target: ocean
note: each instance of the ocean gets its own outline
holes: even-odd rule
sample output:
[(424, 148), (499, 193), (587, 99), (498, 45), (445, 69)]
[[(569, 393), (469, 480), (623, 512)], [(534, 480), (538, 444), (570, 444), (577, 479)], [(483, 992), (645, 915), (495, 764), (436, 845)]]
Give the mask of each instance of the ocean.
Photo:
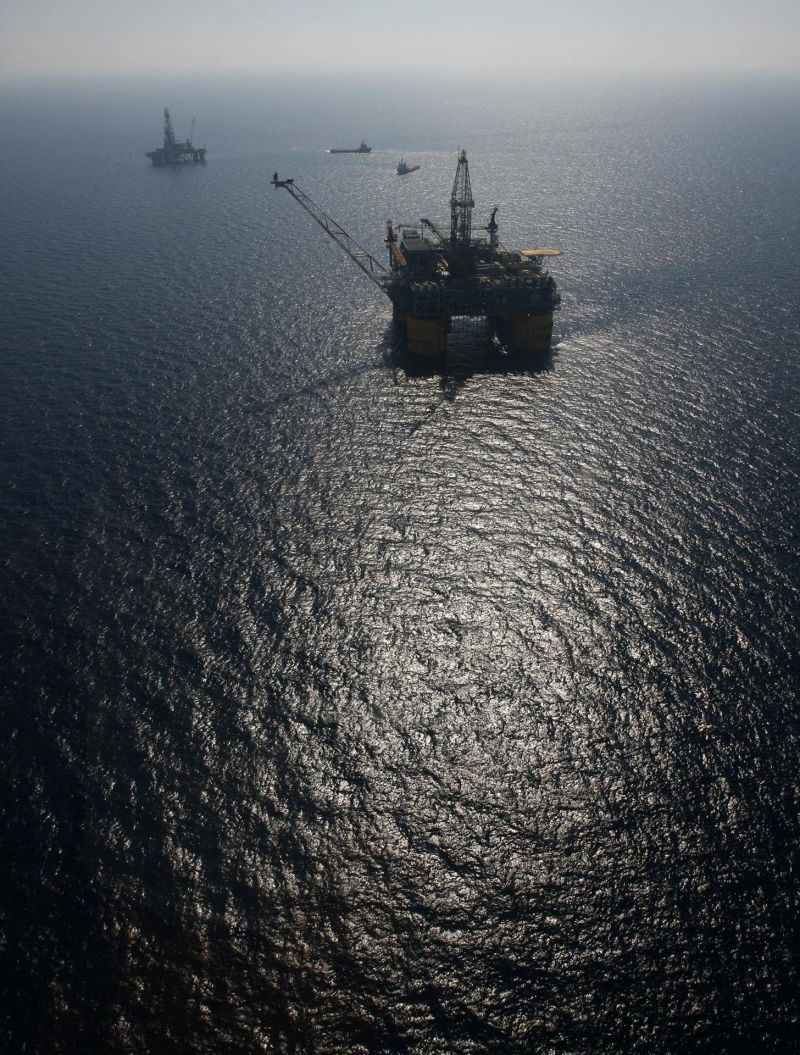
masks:
[[(0, 85), (0, 356), (3, 694), (0, 1050), (17, 1053), (521, 1055), (800, 1052), (800, 694), (798, 688), (800, 81), (589, 82), (578, 79), (240, 78), (208, 76)], [(504, 244), (562, 249), (551, 268), (563, 297), (548, 356), (507, 356), (479, 331), (455, 334), (444, 364), (412, 364), (391, 328), (391, 306), (286, 193), (268, 186), (273, 170), (290, 177), (381, 259), (386, 219), (447, 222), (458, 149), (468, 153), (479, 228), (496, 205)], [(159, 145), (165, 104), (182, 139), (194, 118), (207, 165), (158, 171), (143, 154)], [(370, 156), (327, 154), (365, 138)], [(421, 169), (400, 180), (394, 170), (401, 155)]]

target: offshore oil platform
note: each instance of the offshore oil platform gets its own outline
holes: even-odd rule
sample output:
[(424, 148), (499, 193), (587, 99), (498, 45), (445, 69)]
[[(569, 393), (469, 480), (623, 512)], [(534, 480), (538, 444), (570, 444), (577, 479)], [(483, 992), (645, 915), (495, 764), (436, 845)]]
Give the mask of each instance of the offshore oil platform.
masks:
[(186, 141), (177, 143), (171, 120), (169, 109), (164, 108), (164, 123), (163, 146), (145, 154), (151, 159), (153, 166), (160, 167), (191, 163), (205, 163), (206, 147), (198, 148), (194, 147), (191, 140), (194, 132), (195, 119), (193, 119), (190, 133)]
[(457, 317), (486, 318), (503, 344), (513, 351), (545, 351), (550, 345), (554, 313), (560, 302), (555, 281), (543, 265), (547, 258), (561, 255), (558, 249), (511, 250), (500, 247), (496, 206), (485, 229), (489, 237), (473, 237), (472, 221), (473, 200), (466, 151), (460, 151), (450, 202), (451, 219), (449, 237), (427, 218), (413, 224), (387, 225), (388, 267), (384, 266), (309, 198), (292, 179), (280, 179), (275, 171), (272, 186), (285, 189), (391, 300), (395, 325), (405, 334), (410, 355), (421, 358), (441, 358), (446, 352), (451, 320)]

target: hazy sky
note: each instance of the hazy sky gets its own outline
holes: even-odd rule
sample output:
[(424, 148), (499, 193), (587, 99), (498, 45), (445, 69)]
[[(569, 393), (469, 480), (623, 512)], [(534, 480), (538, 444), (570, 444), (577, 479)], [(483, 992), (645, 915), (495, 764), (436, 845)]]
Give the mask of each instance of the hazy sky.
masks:
[(800, 0), (493, 0), (225, 0), (0, 0), (0, 75), (123, 72), (181, 70), (362, 70), (413, 68), (539, 73), (753, 72), (800, 75)]

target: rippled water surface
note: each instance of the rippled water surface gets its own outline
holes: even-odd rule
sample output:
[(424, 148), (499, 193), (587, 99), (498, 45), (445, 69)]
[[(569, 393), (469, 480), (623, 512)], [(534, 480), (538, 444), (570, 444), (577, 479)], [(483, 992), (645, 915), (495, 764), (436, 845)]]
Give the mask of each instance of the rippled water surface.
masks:
[[(4, 88), (0, 94), (3, 253), (0, 262), (4, 698), (3, 765), (3, 1051), (46, 1053), (565, 1053), (797, 1052), (800, 1045), (797, 603), (800, 88), (796, 85), (492, 86), (220, 81)], [(479, 334), (458, 335), (441, 370), (415, 370), (391, 335), (389, 304), (285, 195), (266, 186), (273, 168), (293, 177), (378, 255), (386, 219), (446, 218), (457, 148), (468, 148), (479, 224), (497, 203), (505, 244), (561, 246), (554, 272), (564, 295), (551, 356), (534, 361), (505, 358)], [(173, 172), (148, 167), (167, 102), (182, 136), (196, 112), (209, 164)], [(370, 158), (325, 154), (362, 136), (376, 146)], [(400, 181), (393, 173), (400, 154), (421, 170)]]

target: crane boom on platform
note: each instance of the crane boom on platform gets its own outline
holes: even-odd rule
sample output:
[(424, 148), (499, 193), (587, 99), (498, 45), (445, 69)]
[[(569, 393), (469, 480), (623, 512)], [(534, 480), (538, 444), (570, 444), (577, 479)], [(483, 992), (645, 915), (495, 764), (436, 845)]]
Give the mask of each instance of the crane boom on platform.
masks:
[(447, 244), (447, 239), (438, 227), (429, 219), (425, 218), (421, 218), (420, 221), (421, 226), (429, 228), (438, 238), (441, 244)]
[(336, 242), (381, 291), (388, 294), (386, 284), (391, 278), (389, 271), (354, 239), (334, 220), (314, 203), (312, 199), (296, 185), (293, 179), (279, 179), (276, 171), (271, 182), (275, 188), (285, 188), (298, 203), (322, 227), (332, 240)]

